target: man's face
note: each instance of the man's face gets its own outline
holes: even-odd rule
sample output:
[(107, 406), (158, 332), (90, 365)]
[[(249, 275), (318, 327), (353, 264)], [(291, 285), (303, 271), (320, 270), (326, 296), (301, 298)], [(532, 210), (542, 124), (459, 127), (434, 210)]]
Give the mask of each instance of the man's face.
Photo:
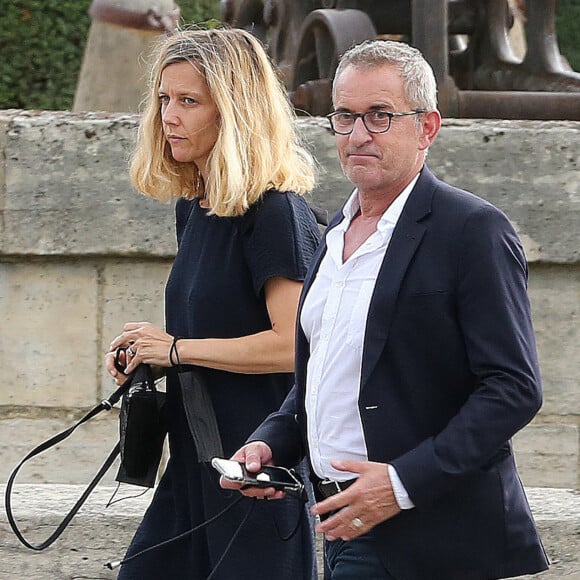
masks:
[[(393, 118), (390, 128), (386, 133), (370, 133), (365, 127), (361, 118), (356, 119), (352, 133), (348, 135), (336, 135), (336, 142), (340, 161), (345, 175), (358, 188), (360, 193), (398, 194), (423, 166), (425, 151), (429, 144), (424, 134), (422, 116), (411, 115)], [(398, 71), (391, 64), (368, 69), (351, 66), (346, 68), (336, 80), (334, 95), (334, 107), (336, 111), (360, 113), (378, 109), (394, 113), (411, 111), (412, 107), (404, 95), (402, 80)]]

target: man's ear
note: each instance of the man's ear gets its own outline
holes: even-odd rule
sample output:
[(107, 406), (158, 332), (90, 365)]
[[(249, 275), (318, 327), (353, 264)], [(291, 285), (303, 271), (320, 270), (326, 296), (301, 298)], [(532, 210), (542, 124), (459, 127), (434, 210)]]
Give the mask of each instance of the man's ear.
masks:
[(441, 127), (441, 116), (439, 111), (435, 110), (421, 114), (421, 128), (422, 132), (420, 140), (420, 150), (426, 150), (433, 143), (437, 136)]

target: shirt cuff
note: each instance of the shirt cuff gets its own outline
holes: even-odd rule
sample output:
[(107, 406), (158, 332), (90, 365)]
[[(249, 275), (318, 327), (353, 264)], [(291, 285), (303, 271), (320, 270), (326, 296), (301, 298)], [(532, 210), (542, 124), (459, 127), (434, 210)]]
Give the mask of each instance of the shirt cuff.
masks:
[(411, 509), (415, 507), (398, 475), (397, 470), (391, 465), (387, 465), (388, 473), (393, 491), (398, 505), (401, 510)]

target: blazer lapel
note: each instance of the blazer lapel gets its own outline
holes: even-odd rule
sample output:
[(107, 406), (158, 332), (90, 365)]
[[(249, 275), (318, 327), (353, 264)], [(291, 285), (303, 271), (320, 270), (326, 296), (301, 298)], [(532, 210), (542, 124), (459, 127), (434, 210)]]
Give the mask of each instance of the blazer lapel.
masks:
[(329, 223), (324, 233), (324, 237), (319, 244), (313, 256), (305, 278), (299, 302), (298, 312), (300, 313), (302, 308), (303, 302), (308, 291), (314, 280), (322, 259), (326, 252), (326, 234), (341, 221), (343, 217), (342, 210), (339, 210), (333, 217)]
[(342, 209), (335, 214), (325, 230), (324, 236), (317, 248), (313, 256), (305, 278), (299, 301), (296, 328), (296, 359), (295, 378), (296, 382), (304, 388), (306, 383), (306, 367), (309, 356), (309, 346), (300, 324), (300, 316), (305, 298), (315, 278), (321, 262), (326, 252), (326, 236), (329, 230), (336, 226), (342, 220)]
[(427, 227), (423, 220), (431, 212), (431, 204), (436, 180), (425, 166), (405, 206), (396, 226), (380, 269), (370, 305), (367, 321), (362, 365), (361, 388), (367, 383), (386, 345), (400, 287), (408, 267), (421, 242)]

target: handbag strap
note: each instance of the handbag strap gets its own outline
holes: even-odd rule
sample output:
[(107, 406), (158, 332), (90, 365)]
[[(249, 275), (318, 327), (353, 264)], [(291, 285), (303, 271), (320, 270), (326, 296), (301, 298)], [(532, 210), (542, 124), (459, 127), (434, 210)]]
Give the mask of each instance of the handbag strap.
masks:
[(17, 474), (25, 463), (30, 459), (54, 446), (70, 436), (79, 426), (91, 419), (99, 413), (105, 410), (110, 411), (128, 389), (135, 375), (135, 372), (130, 374), (125, 382), (112, 394), (92, 409), (83, 417), (72, 426), (43, 442), (28, 453), (13, 470), (8, 480), (5, 492), (5, 503), (7, 518), (13, 531), (22, 544), (33, 550), (40, 551), (50, 546), (64, 531), (85, 501), (113, 463), (120, 451), (120, 445), (117, 443), (97, 473), (74, 505), (63, 519), (53, 534), (49, 538), (37, 545), (32, 544), (24, 537), (15, 520), (12, 509), (12, 490)]

